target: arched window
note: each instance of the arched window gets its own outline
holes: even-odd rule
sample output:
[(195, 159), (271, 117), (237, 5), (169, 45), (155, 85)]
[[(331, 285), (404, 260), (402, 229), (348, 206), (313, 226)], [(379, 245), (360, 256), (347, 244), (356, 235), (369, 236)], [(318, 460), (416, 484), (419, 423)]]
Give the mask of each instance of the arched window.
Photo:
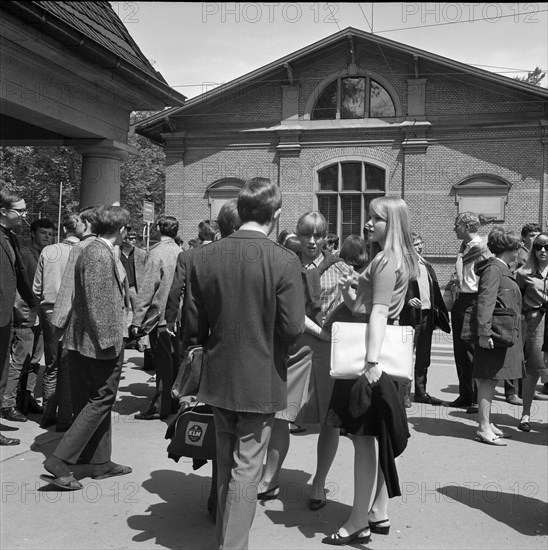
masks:
[(221, 207), (229, 200), (237, 197), (244, 184), (244, 181), (238, 178), (223, 178), (212, 183), (206, 190), (206, 196), (208, 200), (210, 208), (210, 215), (209, 219), (216, 220)]
[(317, 99), (312, 112), (312, 120), (337, 119), (384, 118), (396, 117), (395, 105), (388, 91), (379, 83), (367, 76), (350, 76), (348, 77), (340, 77), (326, 87)]
[(342, 160), (321, 168), (317, 172), (317, 199), (318, 209), (327, 220), (329, 233), (335, 233), (343, 239), (352, 234), (361, 235), (364, 224), (369, 218), (369, 204), (373, 198), (385, 195), (386, 183), (386, 171), (379, 167), (362, 161)]

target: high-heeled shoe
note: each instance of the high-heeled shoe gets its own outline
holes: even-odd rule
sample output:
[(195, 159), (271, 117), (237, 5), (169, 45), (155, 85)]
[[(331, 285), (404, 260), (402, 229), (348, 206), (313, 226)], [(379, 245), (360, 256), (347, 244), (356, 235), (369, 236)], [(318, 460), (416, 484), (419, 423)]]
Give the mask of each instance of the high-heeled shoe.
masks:
[(273, 500), (278, 499), (280, 490), (279, 486), (275, 486), (263, 492), (259, 492), (257, 495), (257, 499), (260, 501)]
[[(369, 526), (371, 533), (385, 535), (389, 534), (390, 527), (389, 518), (383, 520), (377, 521), (369, 521)], [(389, 524), (387, 525), (381, 525), (383, 524)]]
[(369, 527), (365, 527), (345, 537), (341, 536), (338, 531), (324, 538), (321, 542), (325, 544), (338, 546), (355, 543), (367, 543), (371, 538), (371, 532)]

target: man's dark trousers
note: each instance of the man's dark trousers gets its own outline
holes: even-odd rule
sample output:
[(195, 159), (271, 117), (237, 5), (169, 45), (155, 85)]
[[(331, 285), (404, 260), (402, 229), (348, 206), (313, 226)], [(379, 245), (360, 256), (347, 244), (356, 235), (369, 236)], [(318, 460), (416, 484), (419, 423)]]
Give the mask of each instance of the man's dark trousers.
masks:
[(171, 395), (171, 390), (179, 368), (178, 338), (170, 335), (167, 331), (165, 326), (161, 326), (150, 333), (151, 346), (153, 350), (153, 361), (156, 374), (156, 390), (151, 402), (149, 409), (150, 412), (158, 412), (161, 417), (166, 417), (178, 410), (179, 406), (178, 400), (174, 400)]
[(80, 457), (82, 462), (93, 464), (102, 464), (110, 461), (112, 448), (111, 439), (111, 412), (115, 402), (122, 369), (122, 362), (119, 358), (107, 360), (101, 360), (85, 357), (75, 351), (69, 351), (70, 377), (74, 413), (76, 417), (72, 425), (65, 434), (53, 455), (58, 458), (70, 464), (75, 464)]
[(424, 396), (426, 393), (427, 379), (427, 372), (431, 362), (431, 358), (432, 336), (434, 327), (431, 319), (430, 310), (421, 310), (421, 317), (420, 322), (415, 328), (415, 357), (414, 376), (415, 396)]
[(477, 299), (477, 293), (460, 293), (455, 301), (451, 311), (451, 319), (453, 335), (453, 347), (458, 379), (459, 379), (459, 396), (467, 403), (477, 403), (477, 394), (473, 378), (473, 346), (463, 341), (460, 336), (462, 331), (465, 310), (469, 306), (471, 302)]

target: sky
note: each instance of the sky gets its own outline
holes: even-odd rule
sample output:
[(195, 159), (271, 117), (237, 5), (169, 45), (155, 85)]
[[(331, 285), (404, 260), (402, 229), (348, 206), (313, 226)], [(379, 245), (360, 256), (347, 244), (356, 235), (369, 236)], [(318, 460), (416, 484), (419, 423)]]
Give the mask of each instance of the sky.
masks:
[[(373, 33), (386, 38), (510, 77), (525, 76), (537, 66), (548, 70), (548, 3), (322, 3), (110, 2), (113, 7), (144, 54), (173, 88), (190, 98), (243, 75), (350, 26)], [(542, 82), (543, 87), (548, 87), (548, 75)]]

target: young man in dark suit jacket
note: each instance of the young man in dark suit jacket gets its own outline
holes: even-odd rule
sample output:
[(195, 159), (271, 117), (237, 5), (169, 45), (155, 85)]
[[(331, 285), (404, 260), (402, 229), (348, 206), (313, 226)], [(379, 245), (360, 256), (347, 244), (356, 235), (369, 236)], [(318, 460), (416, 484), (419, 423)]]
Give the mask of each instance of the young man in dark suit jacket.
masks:
[(203, 370), (198, 400), (212, 405), (215, 419), (218, 473), (218, 503), (216, 529), (219, 549), (247, 549), (249, 544), (249, 532), (256, 509), (257, 491), (275, 412), (287, 406), (286, 361), (288, 346), (297, 340), (304, 329), (305, 310), (299, 260), (296, 255), (267, 238), (278, 221), (281, 209), (281, 193), (278, 186), (265, 179), (255, 178), (245, 183), (238, 197), (238, 212), (242, 222), (240, 229), (227, 237), (203, 247), (196, 253), (190, 275), (191, 293), (187, 300), (185, 328), (192, 344), (204, 344)]
[(120, 244), (125, 236), (129, 215), (128, 211), (118, 206), (101, 206), (96, 211), (98, 237), (82, 250), (76, 262), (74, 276), (74, 298), (71, 316), (64, 334), (64, 344), (72, 358), (70, 372), (74, 414), (76, 418), (59, 443), (53, 454), (44, 463), (44, 467), (52, 476), (39, 476), (43, 480), (68, 490), (77, 490), (84, 486), (71, 475), (69, 464), (86, 463), (93, 465), (92, 479), (101, 479), (130, 473), (132, 468), (111, 462), (111, 411), (115, 402), (123, 363), (118, 359), (123, 351), (123, 338), (127, 336), (125, 290), (122, 277), (125, 273), (114, 247)]
[[(449, 317), (439, 286), (437, 277), (431, 264), (422, 257), (423, 243), (422, 237), (417, 233), (412, 232), (412, 237), (415, 250), (419, 256), (420, 276), (416, 281), (412, 281), (409, 285), (405, 300), (406, 306), (400, 316), (401, 324), (415, 327), (415, 349), (414, 384), (415, 388), (414, 401), (437, 406), (442, 405), (443, 401), (426, 393), (427, 374), (431, 361), (432, 336), (435, 328), (440, 328), (446, 332), (450, 332)], [(411, 381), (405, 385), (405, 407), (411, 407), (409, 398)]]
[[(17, 290), (29, 307), (33, 307), (35, 303), (30, 282), (27, 275), (21, 256), (18, 240), (13, 230), (21, 225), (22, 220), (26, 215), (27, 210), (25, 201), (18, 196), (5, 189), (0, 189), (0, 400), (2, 399), (6, 386), (10, 357), (9, 353), (12, 337), (13, 309)], [(20, 443), (20, 439), (10, 438), (0, 435), (0, 445), (15, 445)]]

